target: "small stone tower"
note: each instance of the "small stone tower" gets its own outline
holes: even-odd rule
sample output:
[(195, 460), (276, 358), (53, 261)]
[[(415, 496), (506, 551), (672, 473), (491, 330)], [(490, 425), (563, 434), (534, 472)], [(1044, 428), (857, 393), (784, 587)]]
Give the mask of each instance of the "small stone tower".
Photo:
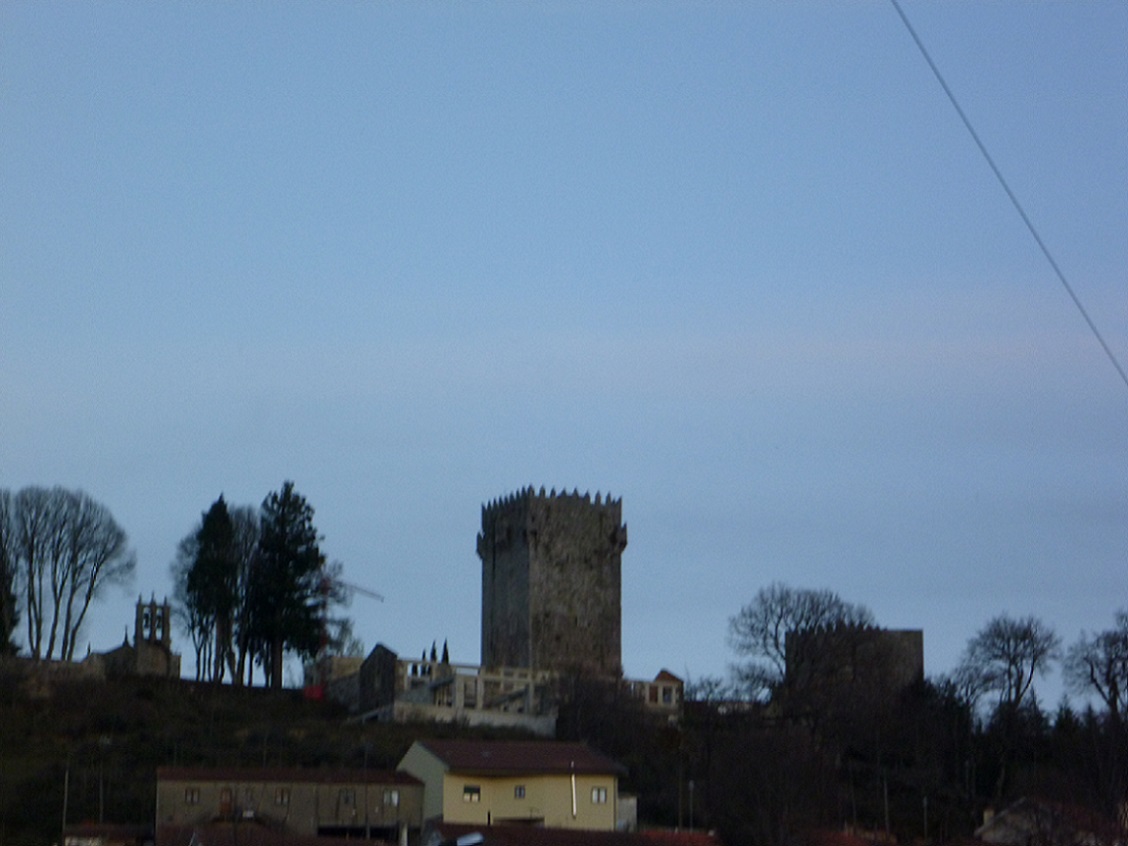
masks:
[(481, 664), (489, 669), (506, 666), (555, 671), (582, 670), (602, 675), (621, 674), (621, 554), (627, 543), (626, 527), (621, 520), (621, 501), (597, 496), (538, 491), (530, 487), (482, 507), (482, 528), (477, 540), (477, 551), (482, 563), (482, 621)]
[(168, 650), (171, 646), (171, 620), (170, 607), (167, 599), (162, 603), (157, 603), (154, 596), (147, 604), (139, 596), (136, 606), (135, 629), (135, 645), (145, 642), (151, 645), (159, 644)]
[(180, 656), (171, 650), (171, 610), (167, 598), (159, 604), (154, 597), (146, 604), (139, 595), (136, 607), (133, 664), (129, 671), (138, 675), (178, 678), (180, 674)]

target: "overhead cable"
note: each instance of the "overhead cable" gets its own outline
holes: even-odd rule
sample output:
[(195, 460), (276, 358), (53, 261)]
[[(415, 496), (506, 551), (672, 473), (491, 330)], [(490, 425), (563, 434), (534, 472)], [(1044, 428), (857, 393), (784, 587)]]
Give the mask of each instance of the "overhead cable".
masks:
[(1103, 337), (1069, 282), (981, 139), (897, 0), (890, 0), (897, 13), (986, 161), (1056, 275), (1127, 388), (1128, 375)]

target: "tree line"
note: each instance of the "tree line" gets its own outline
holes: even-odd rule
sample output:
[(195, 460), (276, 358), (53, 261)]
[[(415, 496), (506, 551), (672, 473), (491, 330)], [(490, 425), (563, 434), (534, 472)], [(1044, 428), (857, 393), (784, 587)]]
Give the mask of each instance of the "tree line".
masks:
[(0, 488), (0, 653), (15, 654), (19, 651), (14, 639), (22, 617), (30, 657), (34, 660), (73, 660), (79, 633), (92, 603), (110, 585), (127, 583), (136, 569), (136, 555), (129, 547), (126, 533), (115, 521), (109, 509), (80, 490), (28, 486), (15, 493)]
[[(196, 680), (252, 684), (256, 665), (268, 686), (281, 688), (286, 654), (312, 659), (321, 649), (357, 649), (348, 619), (330, 619), (329, 608), (345, 603), (347, 590), (339, 583), (340, 563), (327, 563), (313, 519), (315, 510), (289, 480), (267, 495), (259, 507), (229, 507), (221, 494), (177, 546), (172, 566), (174, 613), (196, 652)], [(107, 508), (79, 489), (30, 486), (13, 493), (0, 488), (0, 654), (18, 655), (17, 633), (22, 630), (30, 659), (72, 661), (92, 603), (111, 585), (126, 584), (135, 573), (137, 561), (126, 534)]]
[[(1067, 649), (1052, 628), (1034, 616), (997, 615), (970, 637), (955, 670), (908, 684), (889, 684), (896, 675), (884, 662), (901, 660), (874, 648), (876, 623), (872, 612), (827, 590), (798, 589), (778, 583), (766, 587), (729, 619), (729, 642), (739, 661), (729, 676), (692, 680), (687, 689), (684, 768), (699, 786), (699, 818), (719, 827), (734, 842), (773, 844), (802, 841), (801, 830), (814, 824), (891, 832), (901, 838), (950, 839), (971, 834), (988, 806), (998, 809), (1021, 796), (1037, 796), (1102, 813), (1115, 827), (1128, 782), (1128, 611), (1117, 611), (1109, 629), (1083, 634)], [(1064, 701), (1054, 714), (1042, 710), (1032, 683), (1059, 665), (1068, 690), (1086, 700), (1079, 711)], [(745, 786), (736, 793), (724, 788), (735, 782)]]
[(179, 542), (171, 569), (174, 586), (175, 611), (196, 652), (196, 680), (241, 685), (253, 683), (255, 665), (261, 668), (266, 686), (282, 688), (284, 656), (291, 653), (307, 660), (349, 637), (349, 621), (329, 619), (328, 609), (346, 600), (339, 578), (340, 564), (328, 564), (320, 546), (322, 539), (313, 522), (314, 509), (289, 480), (277, 491), (269, 493), (257, 509), (249, 506), (229, 507), (222, 495), (203, 513), (195, 528)]

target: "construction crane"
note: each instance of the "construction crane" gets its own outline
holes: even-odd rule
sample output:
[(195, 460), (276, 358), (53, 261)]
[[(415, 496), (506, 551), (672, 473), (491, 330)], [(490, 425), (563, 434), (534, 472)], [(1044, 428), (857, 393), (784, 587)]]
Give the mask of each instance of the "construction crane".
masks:
[(380, 602), (383, 602), (385, 598), (382, 594), (343, 580), (338, 578), (331, 580), (333, 585), (343, 588), (346, 592), (362, 595)]
[[(384, 596), (377, 592), (344, 580), (331, 573), (327, 573), (321, 578), (320, 589), (319, 611), (320, 621), (320, 640), (318, 652), (311, 667), (307, 665), (307, 680), (304, 689), (306, 699), (322, 700), (325, 696), (326, 686), (331, 676), (330, 659), (330, 625), (334, 622), (329, 619), (329, 609), (330, 601), (345, 602), (353, 595), (360, 595), (384, 603)], [(340, 564), (328, 569), (340, 572)]]

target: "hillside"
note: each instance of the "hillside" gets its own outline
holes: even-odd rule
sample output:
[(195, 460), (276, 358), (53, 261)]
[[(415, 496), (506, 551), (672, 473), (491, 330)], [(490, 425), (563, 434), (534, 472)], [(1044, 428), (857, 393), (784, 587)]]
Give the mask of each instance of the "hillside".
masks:
[(244, 689), (159, 679), (123, 678), (107, 682), (28, 675), (22, 661), (0, 666), (0, 844), (41, 844), (59, 841), (65, 798), (67, 822), (150, 823), (155, 801), (155, 770), (161, 765), (346, 767), (392, 769), (422, 729), (430, 736), (459, 732), (456, 727), (346, 724), (346, 713), (335, 704), (306, 701), (300, 692)]

